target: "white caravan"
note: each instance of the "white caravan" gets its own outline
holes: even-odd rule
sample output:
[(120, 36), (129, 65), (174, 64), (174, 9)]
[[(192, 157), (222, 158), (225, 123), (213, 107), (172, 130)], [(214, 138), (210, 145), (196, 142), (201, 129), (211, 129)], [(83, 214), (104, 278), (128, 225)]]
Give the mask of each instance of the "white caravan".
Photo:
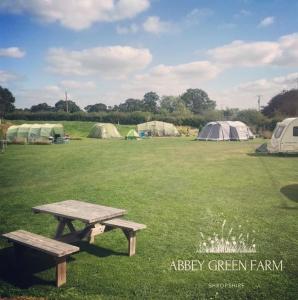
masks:
[(269, 153), (298, 153), (298, 117), (296, 118), (288, 118), (278, 123), (277, 124), (272, 136), (270, 143), (268, 145), (268, 149)]

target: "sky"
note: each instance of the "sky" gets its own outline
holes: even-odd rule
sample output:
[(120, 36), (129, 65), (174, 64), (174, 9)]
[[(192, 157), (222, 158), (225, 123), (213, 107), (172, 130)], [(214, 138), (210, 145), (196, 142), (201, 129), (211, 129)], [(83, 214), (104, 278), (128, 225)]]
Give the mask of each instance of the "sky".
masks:
[(283, 90), (298, 87), (298, 0), (215, 0), (211, 1), (191, 0), (178, 1), (166, 0), (0, 0), (0, 86), (9, 88), (15, 97), (17, 107), (23, 108), (44, 102), (52, 105), (65, 97), (65, 93), (82, 108), (90, 104), (101, 103), (112, 105), (122, 103), (128, 98), (141, 99), (146, 92), (153, 91), (161, 95), (180, 95), (189, 88), (200, 88), (207, 92), (210, 98), (216, 101), (218, 109), (231, 108), (257, 108), (257, 97), (261, 94), (261, 104), (265, 105), (275, 95)]

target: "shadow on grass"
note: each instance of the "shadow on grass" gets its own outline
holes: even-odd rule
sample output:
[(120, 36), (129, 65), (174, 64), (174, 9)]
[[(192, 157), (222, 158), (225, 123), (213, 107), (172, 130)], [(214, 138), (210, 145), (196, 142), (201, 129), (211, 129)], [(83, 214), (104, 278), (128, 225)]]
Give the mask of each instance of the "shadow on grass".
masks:
[(298, 210), (298, 206), (288, 205), (288, 201), (286, 200), (289, 200), (293, 202), (298, 203), (298, 184), (291, 184), (293, 185), (288, 185), (281, 188), (280, 191), (282, 195), (283, 193), (284, 199), (279, 207), (279, 208), (283, 209), (292, 210)]
[[(31, 249), (24, 249), (24, 252), (22, 256), (22, 262), (17, 264), (15, 258), (14, 247), (9, 247), (0, 249), (0, 280), (22, 289), (26, 289), (34, 285), (55, 285), (55, 263), (53, 258), (47, 255)], [(98, 257), (105, 257), (113, 255), (123, 256), (127, 256), (127, 253), (116, 252), (112, 250), (93, 245), (83, 241), (75, 244), (80, 247), (80, 252), (82, 251)], [(53, 280), (45, 280), (38, 277), (35, 274), (49, 269), (53, 267), (52, 274)], [(67, 264), (75, 259), (72, 257), (68, 257)]]
[(279, 153), (262, 153), (254, 152), (252, 153), (247, 153), (248, 156), (257, 157), (268, 157), (268, 158), (272, 157), (276, 157), (289, 158), (298, 157), (298, 154), (297, 153), (293, 154)]
[(97, 245), (91, 244), (87, 243), (89, 242), (82, 241), (81, 242), (77, 242), (76, 245), (77, 246), (80, 248), (80, 252), (86, 252), (92, 255), (99, 257), (106, 257), (114, 255), (115, 256), (127, 256), (127, 253), (117, 252), (113, 250), (101, 247)]
[(293, 185), (288, 185), (281, 188), (280, 191), (282, 194), (290, 200), (294, 202), (298, 203), (298, 184), (291, 184)]
[[(8, 247), (0, 250), (0, 280), (4, 281), (10, 284), (22, 289), (26, 289), (34, 285), (55, 285), (55, 263), (53, 258), (45, 254), (35, 251), (31, 249), (25, 249), (22, 258), (22, 262), (17, 264), (15, 258), (14, 247)], [(52, 272), (52, 276), (53, 280), (45, 280), (38, 277), (35, 274), (49, 269), (53, 268)], [(70, 257), (67, 261), (71, 261), (75, 259)]]

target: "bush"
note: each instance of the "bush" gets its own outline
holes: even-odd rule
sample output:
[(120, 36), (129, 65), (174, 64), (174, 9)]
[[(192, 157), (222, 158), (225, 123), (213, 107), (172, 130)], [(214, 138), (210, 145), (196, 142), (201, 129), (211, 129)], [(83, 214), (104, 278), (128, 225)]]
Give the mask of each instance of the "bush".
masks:
[[(189, 126), (201, 130), (209, 121), (223, 120), (224, 116), (222, 112), (217, 110), (211, 111), (207, 111), (201, 115), (190, 114), (184, 115), (179, 115), (172, 113), (165, 114), (163, 113), (155, 114), (148, 112), (137, 111), (133, 112), (121, 112), (117, 111), (101, 112), (95, 112), (89, 113), (81, 111), (73, 113), (67, 113), (62, 111), (56, 112), (39, 112), (33, 113), (29, 111), (23, 111), (20, 110), (7, 114), (7, 119), (12, 120), (45, 121), (81, 121), (98, 122), (119, 124), (126, 125), (131, 125), (138, 124), (154, 120), (166, 122), (179, 126)], [(243, 121), (249, 125), (253, 130), (254, 132), (258, 132), (266, 130), (273, 131), (276, 124), (281, 119), (269, 119), (261, 115), (260, 113), (252, 110), (239, 111), (236, 119)]]

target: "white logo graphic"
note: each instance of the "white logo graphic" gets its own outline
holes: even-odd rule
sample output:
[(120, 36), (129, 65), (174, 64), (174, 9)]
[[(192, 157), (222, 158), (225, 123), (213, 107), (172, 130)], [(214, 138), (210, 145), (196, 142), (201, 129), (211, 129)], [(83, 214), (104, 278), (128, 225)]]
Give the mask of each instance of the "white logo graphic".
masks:
[(226, 220), (224, 220), (221, 226), (221, 233), (216, 233), (214, 232), (212, 236), (205, 235), (200, 231), (200, 241), (196, 251), (198, 253), (256, 253), (255, 239), (253, 238), (254, 230), (250, 233), (243, 233), (241, 229), (241, 225), (238, 226), (238, 230), (233, 230), (235, 229), (231, 227), (229, 230), (225, 230)]

